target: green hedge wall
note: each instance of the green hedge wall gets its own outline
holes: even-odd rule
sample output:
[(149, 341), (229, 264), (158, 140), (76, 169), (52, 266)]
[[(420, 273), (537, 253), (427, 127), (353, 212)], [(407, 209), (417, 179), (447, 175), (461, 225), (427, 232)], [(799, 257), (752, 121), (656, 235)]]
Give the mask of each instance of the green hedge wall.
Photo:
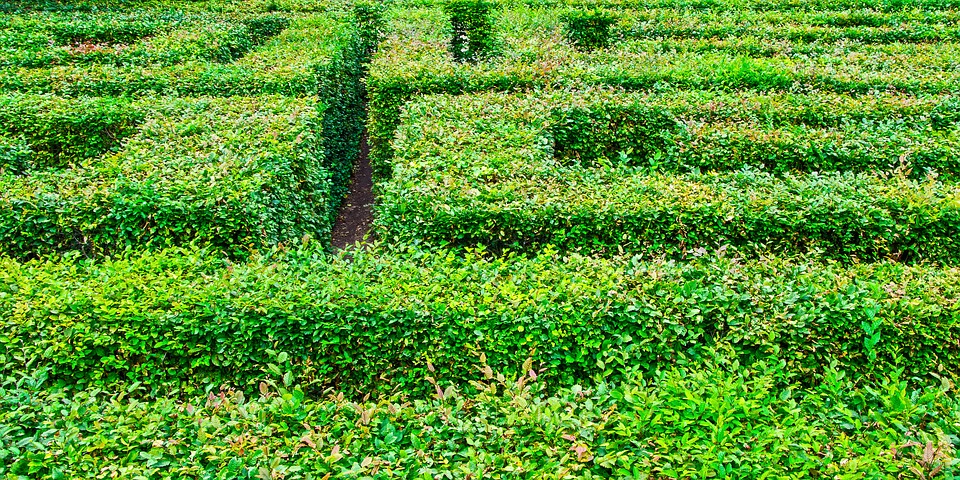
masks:
[(554, 395), (548, 395), (543, 377), (493, 378), (469, 386), (438, 379), (439, 393), (354, 402), (335, 394), (321, 400), (305, 394), (295, 379), (266, 378), (261, 389), (227, 389), (202, 397), (139, 399), (136, 387), (118, 392), (59, 390), (44, 385), (44, 371), (0, 380), (0, 475), (83, 478), (117, 470), (130, 477), (167, 478), (315, 478), (325, 475), (347, 478), (395, 478), (478, 477), (511, 470), (531, 478), (635, 478), (647, 475), (674, 479), (734, 473), (738, 478), (887, 477), (909, 472), (929, 477), (956, 475), (960, 411), (954, 387), (934, 383), (915, 390), (895, 377), (870, 383), (833, 372), (819, 385), (810, 389), (794, 382), (777, 358), (744, 365), (716, 354), (704, 361), (666, 367), (649, 376), (631, 375), (623, 382), (566, 386)]
[(496, 62), (458, 63), (448, 58), (444, 33), (445, 18), (439, 8), (417, 8), (395, 9), (389, 17), (387, 34), (375, 59), (367, 83), (370, 106), (368, 126), (374, 171), (380, 179), (390, 177), (394, 152), (391, 147), (403, 104), (420, 95), (524, 90), (535, 96), (540, 88), (563, 86), (604, 85), (640, 91), (655, 91), (693, 89), (729, 91), (813, 92), (820, 91), (861, 95), (887, 90), (917, 95), (956, 92), (960, 87), (960, 77), (953, 67), (960, 58), (955, 42), (934, 42), (927, 44), (894, 43), (875, 45), (852, 42), (773, 41), (758, 37), (709, 39), (637, 39), (621, 42), (614, 48), (582, 53), (563, 39), (560, 15), (565, 9), (517, 6), (503, 9), (497, 23), (503, 43), (502, 55)]
[[(377, 21), (375, 9), (364, 13), (363, 23), (339, 14), (297, 16), (290, 26), (284, 17), (256, 15), (237, 28), (254, 28), (265, 44), (231, 64), (187, 63), (157, 69), (103, 65), (60, 70), (84, 79), (62, 83), (68, 96), (99, 92), (111, 95), (154, 92), (173, 94), (204, 93), (219, 96), (237, 92), (248, 98), (188, 100), (140, 100), (17, 94), (0, 97), (0, 134), (7, 138), (2, 169), (15, 174), (36, 170), (31, 178), (3, 178), (6, 189), (0, 202), (8, 206), (0, 216), (0, 236), (8, 242), (1, 250), (11, 255), (32, 256), (76, 250), (97, 255), (125, 248), (150, 248), (191, 243), (210, 244), (235, 256), (263, 246), (299, 241), (302, 236), (328, 237), (357, 159), (365, 115), (362, 78), (373, 49), (370, 37), (380, 34), (378, 28), (363, 24)], [(121, 140), (135, 133), (149, 111), (154, 124), (148, 125), (119, 152)], [(274, 97), (252, 98), (273, 91), (310, 98), (300, 101)], [(61, 167), (76, 166), (74, 171), (39, 173), (45, 167)], [(56, 83), (49, 70), (40, 69), (38, 75)], [(97, 79), (96, 71), (107, 73), (104, 82)], [(181, 138), (197, 134), (202, 141)], [(197, 110), (213, 104), (209, 113)], [(109, 72), (130, 72), (113, 77)]]
[[(671, 144), (680, 134), (664, 136), (664, 110), (641, 105), (617, 135), (626, 133), (640, 161), (627, 155), (584, 164), (555, 150), (557, 124), (567, 138), (588, 143), (591, 135), (610, 135), (605, 125), (573, 130), (563, 99), (571, 94), (533, 96), (498, 94), (429, 97), (409, 106), (395, 144), (398, 154), (392, 179), (382, 183), (377, 219), (382, 238), (403, 242), (462, 245), (521, 250), (552, 245), (565, 250), (610, 255), (627, 252), (680, 258), (725, 247), (753, 257), (771, 251), (790, 253), (818, 252), (822, 257), (844, 261), (873, 261), (889, 258), (910, 262), (932, 261), (953, 264), (960, 262), (960, 215), (957, 183), (929, 178), (910, 180), (908, 173), (885, 169), (879, 173), (773, 173), (742, 165), (730, 165), (729, 145), (715, 144), (713, 155), (696, 136), (689, 146)], [(677, 173), (677, 162), (699, 168), (700, 162), (715, 160), (722, 171)], [(606, 123), (615, 118), (608, 108), (596, 114)], [(825, 159), (814, 150), (809, 156), (815, 167)], [(664, 162), (662, 168), (647, 162)]]
[(728, 345), (743, 360), (774, 353), (807, 382), (813, 382), (833, 360), (845, 373), (864, 379), (903, 368), (906, 376), (953, 375), (960, 367), (960, 269), (882, 263), (851, 266), (771, 258), (755, 261), (710, 256), (681, 263), (630, 258), (599, 259), (548, 252), (532, 258), (483, 259), (481, 255), (376, 248), (327, 259), (311, 250), (255, 258), (246, 264), (230, 264), (205, 251), (172, 251), (126, 255), (101, 261), (19, 262), (5, 258), (0, 271), (0, 365), (5, 370), (49, 368), (52, 380), (80, 386), (135, 382), (157, 389), (227, 383), (240, 384), (254, 378), (272, 362), (270, 350), (288, 355), (290, 368), (308, 377), (319, 388), (334, 386), (348, 392), (400, 389), (410, 393), (424, 388), (427, 375), (460, 383), (477, 377), (482, 352), (492, 368), (512, 376), (529, 356), (553, 385), (570, 385), (599, 374), (615, 380), (631, 370), (652, 371), (716, 344)]
[[(295, 17), (286, 29), (255, 48), (247, 29), (239, 19), (235, 21), (235, 28), (242, 30), (247, 47), (241, 48), (213, 40), (205, 47), (210, 58), (198, 58), (197, 42), (204, 43), (208, 38), (190, 27), (153, 40), (157, 45), (145, 45), (141, 62), (116, 62), (56, 65), (43, 68), (10, 67), (0, 71), (0, 90), (33, 93), (51, 93), (64, 96), (108, 96), (166, 94), (187, 96), (214, 95), (218, 96), (271, 94), (294, 95), (314, 95), (318, 93), (319, 77), (339, 51), (351, 45), (353, 29), (342, 15), (319, 14)], [(178, 32), (195, 38), (181, 38), (173, 35)]]
[(0, 95), (0, 135), (24, 139), (33, 151), (24, 169), (60, 168), (102, 155), (119, 149), (123, 140), (136, 133), (146, 114), (146, 109), (127, 99), (104, 98), (67, 99), (58, 97), (29, 95)]
[(321, 126), (323, 107), (312, 100), (264, 96), (249, 98), (170, 100), (155, 104), (136, 135), (128, 139), (122, 151), (93, 160), (76, 169), (60, 172), (39, 173), (22, 178), (0, 177), (0, 249), (9, 255), (30, 256), (73, 250), (95, 255), (128, 248), (150, 248), (189, 243), (208, 244), (235, 255), (271, 244), (297, 242), (305, 235), (321, 238), (329, 233), (339, 199), (331, 195), (333, 174), (324, 165)]

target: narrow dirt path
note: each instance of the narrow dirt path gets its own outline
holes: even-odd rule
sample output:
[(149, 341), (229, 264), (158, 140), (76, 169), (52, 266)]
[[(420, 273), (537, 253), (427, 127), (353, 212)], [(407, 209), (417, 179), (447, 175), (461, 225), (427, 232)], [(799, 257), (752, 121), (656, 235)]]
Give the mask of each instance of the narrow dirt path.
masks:
[(374, 202), (372, 172), (368, 155), (369, 151), (366, 132), (364, 132), (361, 141), (361, 151), (353, 172), (349, 192), (342, 205), (332, 233), (332, 246), (336, 249), (342, 249), (351, 245), (368, 243), (371, 239), (368, 235), (373, 221), (373, 206)]

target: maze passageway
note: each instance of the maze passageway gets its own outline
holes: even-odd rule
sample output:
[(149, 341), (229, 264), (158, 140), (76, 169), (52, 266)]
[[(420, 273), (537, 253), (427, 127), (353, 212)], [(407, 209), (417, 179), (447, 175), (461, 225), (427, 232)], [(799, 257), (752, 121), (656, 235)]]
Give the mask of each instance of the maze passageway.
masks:
[(364, 132), (361, 142), (361, 149), (350, 182), (350, 190), (341, 207), (340, 213), (334, 226), (332, 237), (332, 244), (335, 249), (342, 249), (352, 245), (369, 242), (371, 238), (367, 235), (370, 230), (373, 219), (372, 207), (374, 202), (372, 172), (368, 155), (369, 151), (366, 132)]

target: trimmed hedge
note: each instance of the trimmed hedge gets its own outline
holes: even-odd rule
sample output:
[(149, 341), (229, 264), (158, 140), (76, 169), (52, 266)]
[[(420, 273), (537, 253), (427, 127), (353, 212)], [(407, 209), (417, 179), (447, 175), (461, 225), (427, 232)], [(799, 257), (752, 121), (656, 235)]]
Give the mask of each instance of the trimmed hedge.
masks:
[(325, 167), (320, 127), (324, 107), (313, 101), (266, 96), (251, 98), (172, 100), (158, 103), (144, 121), (139, 134), (128, 139), (122, 152), (97, 159), (77, 169), (56, 173), (39, 173), (23, 178), (0, 178), (0, 250), (10, 255), (33, 256), (77, 249), (93, 255), (129, 248), (153, 248), (191, 243), (212, 245), (235, 256), (270, 244), (298, 242), (305, 234), (322, 238), (329, 233), (340, 199), (332, 195), (332, 170)]
[[(329, 74), (329, 65), (342, 50), (353, 48), (354, 34), (348, 22), (333, 15), (310, 15), (292, 20), (288, 28), (262, 45), (230, 63), (217, 63), (205, 60), (178, 57), (175, 49), (163, 46), (156, 55), (171, 55), (171, 65), (130, 65), (120, 64), (62, 65), (45, 68), (9, 68), (0, 72), (0, 91), (13, 91), (33, 93), (51, 93), (64, 96), (118, 96), (136, 94), (158, 94), (188, 96), (213, 95), (218, 96), (272, 94), (308, 96), (318, 94), (319, 77)], [(229, 46), (216, 44), (211, 46), (211, 56), (228, 55), (220, 60), (238, 58)], [(184, 54), (196, 55), (191, 46)], [(246, 28), (237, 25), (246, 34)]]
[[(462, 245), (484, 245), (496, 250), (541, 248), (548, 244), (562, 249), (611, 255), (626, 252), (682, 258), (704, 249), (730, 248), (751, 257), (771, 250), (784, 253), (818, 252), (822, 257), (845, 261), (873, 261), (888, 258), (909, 262), (935, 261), (950, 264), (960, 263), (960, 191), (955, 183), (930, 179), (910, 180), (905, 172), (874, 173), (772, 173), (732, 164), (723, 142), (713, 146), (718, 160), (708, 166), (739, 170), (680, 174), (674, 162), (695, 167), (713, 158), (696, 136), (687, 146), (670, 144), (681, 134), (664, 135), (664, 113), (646, 106), (633, 112), (643, 118), (627, 117), (629, 128), (617, 126), (629, 143), (626, 151), (585, 165), (564, 157), (578, 152), (556, 151), (556, 125), (570, 114), (559, 103), (567, 94), (526, 99), (516, 95), (490, 94), (474, 96), (432, 96), (409, 106), (394, 148), (399, 152), (392, 179), (382, 184), (377, 219), (382, 238), (403, 242)], [(579, 129), (560, 123), (567, 146), (596, 154), (589, 144), (590, 135), (611, 135), (605, 125)], [(821, 167), (816, 150), (811, 150), (810, 167)], [(603, 109), (597, 117), (609, 123), (612, 111)], [(663, 173), (646, 162), (664, 162)], [(562, 113), (552, 118), (552, 108)], [(766, 153), (760, 148), (758, 160)]]
[(60, 168), (118, 150), (124, 139), (135, 133), (146, 115), (145, 107), (125, 99), (101, 98), (67, 99), (49, 96), (19, 95), (0, 96), (0, 135), (24, 139), (30, 146), (31, 153), (22, 170), (50, 168)]
[(246, 264), (227, 263), (206, 251), (172, 251), (136, 254), (98, 261), (0, 262), (0, 367), (6, 376), (13, 370), (48, 368), (53, 381), (76, 386), (137, 382), (155, 391), (223, 384), (244, 384), (273, 362), (271, 350), (289, 355), (289, 368), (308, 377), (318, 390), (331, 385), (348, 392), (401, 389), (409, 394), (424, 389), (427, 375), (459, 383), (478, 377), (482, 352), (492, 368), (512, 377), (528, 356), (552, 385), (570, 385), (597, 375), (616, 381), (629, 371), (651, 372), (717, 344), (729, 346), (743, 361), (776, 353), (804, 382), (815, 382), (833, 361), (846, 374), (868, 379), (903, 368), (905, 378), (955, 374), (960, 368), (960, 269), (881, 263), (845, 267), (828, 263), (770, 258), (754, 261), (708, 256), (682, 263), (625, 258), (605, 260), (549, 252), (527, 259), (510, 256), (485, 260), (480, 254), (370, 249), (327, 260), (312, 250), (256, 257)]
[[(263, 246), (298, 241), (305, 235), (327, 237), (348, 185), (354, 160), (358, 155), (364, 117), (362, 77), (373, 48), (369, 36), (378, 34), (375, 11), (370, 10), (359, 24), (335, 15), (299, 16), (289, 27), (286, 18), (274, 16), (256, 17), (235, 28), (256, 30), (255, 38), (277, 37), (232, 64), (187, 63), (157, 70), (102, 65), (70, 71), (85, 78), (63, 84), (69, 96), (97, 91), (110, 94), (159, 92), (174, 94), (207, 93), (220, 96), (234, 92), (249, 96), (277, 90), (286, 94), (319, 96), (320, 105), (274, 98), (228, 100), (142, 101), (14, 95), (0, 102), (0, 133), (12, 139), (23, 137), (27, 143), (11, 143), (1, 168), (14, 173), (84, 163), (78, 171), (2, 180), (7, 189), (0, 203), (10, 206), (0, 216), (0, 237), (10, 242), (0, 250), (17, 256), (32, 256), (78, 249), (88, 254), (101, 254), (123, 248), (151, 248), (195, 242), (214, 245), (235, 256)], [(146, 131), (117, 154), (95, 158), (118, 149), (120, 140), (134, 133), (149, 111), (166, 132)], [(222, 156), (221, 173), (200, 172), (203, 155)], [(178, 129), (205, 132), (207, 143), (180, 142)], [(119, 76), (100, 83), (93, 71), (128, 72), (132, 77)], [(171, 142), (156, 156), (145, 151), (161, 151), (155, 133)], [(212, 102), (216, 107), (202, 116), (194, 106)], [(147, 164), (156, 166), (156, 178), (140, 175)], [(265, 172), (250, 171), (251, 162), (258, 162)], [(291, 115), (289, 126), (282, 126), (284, 111)], [(267, 134), (284, 140), (279, 141), (259, 137)], [(176, 49), (160, 49), (172, 56)]]
[(495, 4), (487, 0), (450, 0), (444, 4), (444, 11), (450, 17), (449, 50), (454, 60), (461, 62), (476, 62), (491, 57), (496, 53), (497, 43), (494, 22)]
[[(915, 391), (896, 378), (867, 383), (832, 372), (821, 384), (811, 389), (795, 383), (776, 358), (744, 366), (715, 353), (706, 361), (671, 367), (649, 376), (629, 375), (625, 382), (566, 386), (555, 395), (547, 395), (542, 377), (492, 378), (466, 386), (439, 379), (437, 393), (354, 403), (337, 394), (323, 400), (309, 397), (292, 377), (266, 379), (260, 391), (227, 389), (202, 397), (139, 400), (127, 398), (139, 393), (135, 387), (112, 395), (97, 390), (69, 391), (46, 388), (44, 371), (0, 379), (0, 475), (84, 478), (118, 470), (131, 477), (166, 478), (318, 478), (324, 475), (347, 478), (413, 478), (451, 478), (515, 476), (549, 479), (572, 478), (635, 478), (645, 476), (680, 478), (733, 474), (738, 478), (887, 477), (909, 472), (930, 477), (956, 475), (960, 411), (955, 388), (937, 384)], [(461, 389), (480, 390), (465, 395)]]
[[(922, 179), (932, 174), (952, 179), (960, 172), (960, 137), (956, 135), (957, 118), (953, 97), (880, 94), (853, 96), (821, 93), (805, 95), (747, 91), (728, 93), (686, 90), (651, 94), (631, 94), (614, 90), (571, 95), (553, 95), (552, 122), (546, 134), (553, 139), (555, 156), (562, 161), (589, 167), (601, 162), (654, 167), (659, 170), (680, 172), (733, 170), (747, 166), (759, 167), (774, 173), (829, 171), (867, 172), (907, 170), (913, 178)], [(525, 114), (542, 108), (540, 99)], [(466, 101), (471, 105), (464, 114), (474, 113), (475, 102)], [(459, 109), (456, 102), (448, 108)]]
[(458, 63), (447, 57), (444, 30), (445, 18), (439, 8), (394, 10), (385, 40), (372, 65), (367, 85), (370, 104), (368, 127), (374, 171), (379, 178), (389, 178), (394, 151), (389, 147), (397, 128), (402, 105), (417, 96), (427, 94), (458, 94), (488, 91), (529, 91), (558, 86), (607, 85), (634, 91), (688, 89), (735, 91), (741, 90), (806, 92), (821, 91), (859, 95), (888, 90), (920, 95), (960, 91), (960, 77), (953, 67), (960, 58), (955, 42), (924, 45), (863, 45), (858, 43), (786, 44), (776, 46), (762, 40), (681, 40), (666, 44), (658, 40), (625, 42), (614, 48), (582, 53), (562, 40), (560, 10), (517, 7), (503, 10), (498, 21), (504, 44), (500, 61), (477, 64)]

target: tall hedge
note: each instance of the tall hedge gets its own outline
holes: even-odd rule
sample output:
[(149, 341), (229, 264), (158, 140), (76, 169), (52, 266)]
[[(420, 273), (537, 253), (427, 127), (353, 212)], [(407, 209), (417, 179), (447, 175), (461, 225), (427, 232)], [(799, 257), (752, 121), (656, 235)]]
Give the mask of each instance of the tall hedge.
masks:
[[(585, 96), (562, 94), (532, 96), (497, 94), (428, 97), (409, 105), (394, 145), (399, 153), (391, 180), (382, 183), (377, 219), (382, 237), (396, 241), (527, 250), (552, 245), (566, 251), (612, 255), (622, 252), (685, 258), (698, 252), (729, 248), (751, 257), (771, 250), (787, 254), (819, 252), (822, 257), (843, 261), (889, 260), (959, 264), (960, 192), (954, 177), (915, 176), (898, 165), (860, 169), (864, 172), (819, 172), (835, 160), (853, 171), (858, 155), (832, 156), (809, 146), (810, 139), (776, 145), (770, 150), (793, 153), (770, 159), (761, 140), (750, 136), (749, 126), (714, 138), (690, 131), (697, 122), (673, 118), (669, 103), (648, 102), (625, 108), (623, 103), (601, 104), (593, 110)], [(897, 135), (876, 135), (877, 149), (896, 147)], [(947, 174), (958, 172), (950, 155), (939, 156)], [(744, 146), (733, 140), (745, 134)], [(852, 145), (870, 145), (857, 139)], [(803, 166), (808, 172), (792, 171)]]
[(953, 375), (960, 369), (960, 269), (883, 263), (852, 266), (770, 258), (754, 261), (709, 256), (682, 263), (626, 257), (605, 260), (549, 252), (530, 258), (483, 259), (481, 254), (372, 249), (328, 259), (309, 250), (261, 257), (245, 264), (228, 263), (205, 251), (172, 250), (97, 261), (19, 262), (5, 258), (0, 265), (0, 352), (3, 372), (22, 367), (49, 368), (52, 379), (75, 386), (138, 382), (153, 388), (189, 388), (208, 383), (242, 383), (259, 375), (277, 351), (289, 356), (289, 367), (306, 375), (320, 388), (330, 385), (351, 392), (400, 389), (417, 392), (426, 376), (457, 381), (475, 380), (482, 352), (492, 368), (512, 376), (529, 356), (547, 381), (570, 385), (599, 374), (616, 380), (627, 370), (651, 371), (715, 344), (729, 345), (743, 360), (773, 353), (809, 383), (832, 362), (849, 375), (868, 377), (902, 368), (907, 376)]
[(448, 58), (445, 37), (446, 18), (440, 8), (410, 8), (393, 15), (379, 53), (374, 60), (367, 84), (370, 101), (369, 129), (372, 161), (376, 175), (382, 178), (390, 177), (394, 152), (390, 145), (396, 132), (402, 107), (417, 96), (428, 94), (456, 94), (489, 91), (527, 91), (533, 97), (539, 89), (559, 86), (606, 85), (635, 91), (677, 89), (784, 91), (799, 92), (822, 91), (860, 95), (887, 90), (912, 94), (933, 94), (957, 91), (960, 79), (951, 68), (960, 58), (950, 43), (934, 42), (905, 45), (899, 44), (825, 43), (829, 47), (802, 38), (775, 42), (749, 37), (711, 39), (637, 40), (594, 52), (581, 52), (558, 36), (562, 9), (519, 6), (504, 9), (497, 26), (503, 33), (502, 59), (496, 62), (460, 63)]
[(96, 159), (74, 170), (39, 173), (25, 177), (0, 177), (0, 250), (9, 255), (30, 256), (77, 250), (91, 256), (130, 248), (153, 248), (194, 243), (210, 245), (236, 256), (271, 244), (298, 242), (305, 235), (321, 238), (329, 233), (339, 200), (332, 193), (333, 176), (324, 163), (320, 124), (324, 107), (314, 100), (265, 97), (177, 100), (156, 103), (140, 128), (140, 133), (130, 138), (119, 153)]

